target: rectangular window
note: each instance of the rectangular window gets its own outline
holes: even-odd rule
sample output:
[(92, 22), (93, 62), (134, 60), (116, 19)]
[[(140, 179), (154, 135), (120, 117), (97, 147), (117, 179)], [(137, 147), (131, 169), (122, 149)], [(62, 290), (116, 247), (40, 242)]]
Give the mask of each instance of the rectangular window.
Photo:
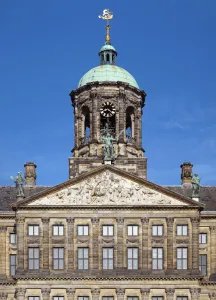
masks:
[(187, 236), (188, 234), (188, 225), (177, 225), (177, 236)]
[(29, 295), (28, 300), (40, 300), (40, 297), (38, 296), (30, 296)]
[(114, 297), (110, 296), (105, 296), (101, 298), (104, 300), (114, 300)]
[(64, 248), (60, 247), (62, 248), (55, 247), (54, 249), (53, 247), (53, 269), (56, 270), (60, 270), (64, 269)]
[(163, 297), (161, 296), (154, 296), (153, 295), (152, 300), (163, 300)]
[(163, 225), (153, 225), (152, 228), (152, 236), (163, 236)]
[(38, 236), (39, 234), (39, 225), (28, 225), (28, 235), (31, 236)]
[(199, 255), (199, 269), (201, 273), (202, 276), (207, 276), (207, 256), (206, 254), (203, 254)]
[(63, 236), (64, 234), (64, 225), (53, 225), (53, 236)]
[(113, 252), (114, 254), (113, 248), (103, 248), (103, 269), (113, 269)]
[(113, 227), (114, 229), (113, 225), (103, 225), (103, 236), (113, 236), (114, 234), (114, 232)]
[(78, 236), (88, 236), (89, 234), (89, 226), (87, 225), (78, 225)]
[(152, 269), (155, 270), (162, 270), (163, 268), (163, 248), (152, 248)]
[(128, 269), (138, 269), (138, 248), (127, 248), (128, 264)]
[(10, 233), (10, 244), (16, 244), (16, 234), (14, 233)]
[(15, 275), (16, 271), (16, 256), (17, 255), (14, 254), (10, 255), (10, 275), (13, 276)]
[(177, 269), (185, 269), (189, 268), (187, 267), (188, 253), (188, 249), (186, 248), (177, 248)]
[(39, 248), (28, 248), (28, 268), (32, 270), (38, 270), (39, 268)]
[(53, 300), (64, 300), (64, 296), (55, 296), (54, 295)]
[(89, 300), (89, 297), (87, 296), (80, 296), (79, 295), (78, 300)]
[(139, 300), (137, 296), (129, 296), (128, 295), (127, 300)]
[(88, 269), (89, 261), (89, 249), (87, 248), (78, 248), (78, 269), (82, 270), (86, 270)]
[(200, 233), (199, 236), (199, 243), (202, 244), (207, 244), (207, 234), (205, 233)]
[(186, 296), (179, 296), (178, 295), (177, 300), (188, 300), (188, 297)]
[(128, 236), (138, 236), (138, 225), (129, 225), (127, 226), (128, 230)]

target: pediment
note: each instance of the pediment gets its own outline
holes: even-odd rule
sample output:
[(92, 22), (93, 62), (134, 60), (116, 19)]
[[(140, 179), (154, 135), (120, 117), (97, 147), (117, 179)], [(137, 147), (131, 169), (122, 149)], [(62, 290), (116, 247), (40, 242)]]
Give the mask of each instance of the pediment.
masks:
[(24, 200), (18, 205), (31, 207), (36, 206), (102, 206), (100, 205), (109, 206), (176, 206), (201, 205), (186, 197), (182, 196), (141, 178), (131, 175), (126, 172), (110, 166), (104, 166), (95, 170), (68, 181), (39, 194)]

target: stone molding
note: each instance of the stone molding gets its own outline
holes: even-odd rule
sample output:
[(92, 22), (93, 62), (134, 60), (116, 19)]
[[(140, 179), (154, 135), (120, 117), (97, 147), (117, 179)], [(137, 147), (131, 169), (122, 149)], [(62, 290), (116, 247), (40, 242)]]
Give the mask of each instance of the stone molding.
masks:
[(92, 220), (91, 221), (93, 225), (98, 225), (99, 223), (99, 218), (95, 217), (90, 219)]
[(16, 223), (19, 224), (24, 224), (25, 222), (25, 217), (17, 216), (16, 219)]
[(167, 296), (172, 296), (173, 297), (175, 293), (175, 289), (173, 288), (167, 288), (165, 291)]
[(149, 224), (149, 218), (147, 217), (142, 217), (141, 220), (142, 224)]
[(66, 292), (68, 296), (70, 296), (74, 297), (76, 289), (74, 288), (70, 288), (66, 289)]
[(49, 297), (51, 290), (50, 288), (42, 288), (41, 291), (42, 296), (44, 297), (48, 296), (46, 297)]
[(94, 296), (99, 296), (100, 294), (100, 289), (98, 288), (93, 288), (95, 289), (91, 289), (91, 294)]
[(124, 218), (120, 217), (118, 217), (117, 216), (116, 221), (118, 225), (123, 225), (124, 223)]
[(140, 291), (142, 296), (148, 296), (150, 292), (150, 288), (144, 288), (140, 289)]
[(67, 222), (69, 225), (73, 225), (74, 223), (74, 218), (73, 217), (69, 217), (67, 218)]
[(49, 225), (50, 219), (51, 218), (45, 217), (42, 218), (42, 223), (45, 225)]
[(15, 290), (16, 296), (20, 297), (18, 296), (25, 296), (26, 290), (25, 288), (16, 288), (16, 292)]
[(124, 296), (125, 292), (125, 289), (121, 288), (117, 288), (116, 291), (117, 296)]

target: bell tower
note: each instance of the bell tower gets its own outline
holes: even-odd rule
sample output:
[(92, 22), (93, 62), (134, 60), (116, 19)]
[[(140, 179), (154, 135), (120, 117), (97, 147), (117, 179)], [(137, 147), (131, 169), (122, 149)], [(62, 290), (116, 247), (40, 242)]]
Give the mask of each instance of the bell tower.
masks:
[(100, 65), (87, 72), (81, 79), (76, 90), (74, 90), (70, 93), (71, 101), (74, 111), (75, 132), (74, 133), (74, 147), (72, 150), (72, 157), (69, 158), (69, 177), (72, 178), (99, 166), (103, 164), (111, 164), (118, 168), (135, 174), (146, 179), (147, 160), (144, 156), (144, 150), (142, 147), (142, 111), (145, 104), (146, 93), (140, 89), (136, 81), (132, 75), (124, 69), (116, 65), (117, 52), (111, 43), (109, 21), (114, 16), (107, 8), (100, 17), (107, 21), (106, 27), (106, 38), (105, 45), (99, 50)]

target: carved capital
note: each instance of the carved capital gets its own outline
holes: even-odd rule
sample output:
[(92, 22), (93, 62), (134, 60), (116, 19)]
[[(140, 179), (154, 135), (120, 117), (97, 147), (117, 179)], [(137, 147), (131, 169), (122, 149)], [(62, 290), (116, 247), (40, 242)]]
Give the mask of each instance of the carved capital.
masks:
[(16, 288), (15, 294), (16, 292), (16, 297), (19, 296), (17, 297), (21, 296), (25, 296), (26, 290), (27, 289), (21, 288)]
[(67, 289), (66, 290), (67, 296), (74, 297), (76, 289), (75, 291), (75, 288), (69, 288)]
[(167, 288), (166, 291), (166, 295), (168, 296), (172, 296), (173, 298), (175, 291), (175, 289), (173, 288)]
[(7, 231), (7, 227), (5, 226), (0, 226), (0, 233), (3, 233)]
[(140, 289), (140, 291), (142, 296), (149, 296), (150, 290), (149, 288), (144, 288)]
[(0, 299), (2, 300), (6, 300), (8, 296), (8, 294), (6, 293), (0, 293)]
[(49, 225), (50, 218), (46, 217), (43, 217), (42, 220), (43, 225)]
[(41, 291), (42, 296), (45, 297), (49, 297), (50, 295), (51, 289), (49, 288), (42, 288)]
[(16, 223), (19, 224), (24, 224), (25, 222), (25, 218), (20, 216), (17, 216), (16, 219)]
[(100, 294), (100, 289), (98, 288), (94, 288), (96, 289), (91, 289), (91, 294), (94, 296), (99, 296)]
[(200, 218), (198, 217), (192, 217), (191, 220), (193, 226), (199, 226), (200, 222)]
[(69, 225), (73, 225), (74, 223), (74, 218), (73, 217), (69, 217), (67, 218), (67, 222)]
[(125, 292), (125, 289), (121, 288), (117, 288), (116, 291), (117, 296), (124, 296)]
[(143, 224), (149, 224), (149, 218), (148, 217), (145, 217), (141, 218), (142, 225)]
[(124, 218), (120, 217), (116, 218), (116, 221), (118, 225), (123, 225), (124, 223)]
[(91, 221), (93, 225), (98, 225), (99, 223), (99, 218), (95, 217), (90, 219), (92, 220)]
[(198, 299), (199, 294), (200, 296), (201, 289), (199, 288), (191, 288), (190, 290), (191, 296), (197, 297), (195, 298)]
[(210, 226), (210, 233), (216, 233), (216, 226)]
[(172, 217), (168, 217), (167, 219), (166, 217), (167, 223), (168, 226), (173, 226), (174, 220), (174, 218)]
[(212, 300), (216, 300), (216, 292), (213, 292), (208, 294), (210, 299)]

